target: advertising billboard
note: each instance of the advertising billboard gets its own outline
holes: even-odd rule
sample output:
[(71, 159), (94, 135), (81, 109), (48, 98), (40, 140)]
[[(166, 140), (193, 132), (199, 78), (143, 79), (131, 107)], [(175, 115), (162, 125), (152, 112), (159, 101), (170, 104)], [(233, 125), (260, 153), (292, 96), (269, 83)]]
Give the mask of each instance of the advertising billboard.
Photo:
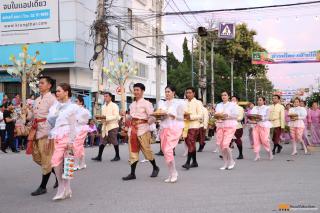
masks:
[(0, 45), (17, 44), (32, 43), (54, 41), (59, 41), (59, 0), (0, 0)]

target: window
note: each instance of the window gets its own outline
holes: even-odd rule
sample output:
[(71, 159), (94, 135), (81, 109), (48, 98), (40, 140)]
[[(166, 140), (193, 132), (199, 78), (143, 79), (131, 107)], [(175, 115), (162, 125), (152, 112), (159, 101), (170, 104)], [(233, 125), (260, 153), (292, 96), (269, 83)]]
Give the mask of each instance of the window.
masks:
[(148, 66), (142, 63), (136, 62), (135, 63), (135, 67), (137, 68), (137, 72), (136, 76), (140, 77), (147, 78), (147, 76)]
[[(150, 35), (150, 32), (149, 25), (141, 20), (141, 19), (136, 18), (135, 20), (134, 29), (134, 35), (135, 37), (139, 36), (143, 36)], [(145, 46), (148, 45), (148, 37), (144, 38), (137, 38), (136, 41), (137, 41), (143, 45)]]

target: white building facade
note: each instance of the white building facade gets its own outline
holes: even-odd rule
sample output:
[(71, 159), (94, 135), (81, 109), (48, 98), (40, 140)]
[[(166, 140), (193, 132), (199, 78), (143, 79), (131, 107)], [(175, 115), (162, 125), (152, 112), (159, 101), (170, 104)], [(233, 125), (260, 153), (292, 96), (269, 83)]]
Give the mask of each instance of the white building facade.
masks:
[[(93, 55), (94, 43), (93, 39), (90, 35), (90, 29), (96, 17), (97, 0), (59, 0), (59, 15), (58, 24), (59, 28), (57, 41), (46, 41), (46, 35), (37, 38), (39, 42), (29, 44), (30, 52), (31, 56), (37, 50), (41, 51), (39, 58), (47, 62), (43, 74), (51, 76), (58, 84), (62, 82), (70, 83), (75, 94), (91, 95), (92, 86), (92, 70), (89, 69), (89, 62)], [(114, 0), (110, 9), (111, 14), (107, 14), (107, 18), (110, 30), (108, 38), (108, 46), (105, 53), (105, 66), (108, 66), (110, 60), (116, 62), (118, 58), (118, 27), (121, 28), (122, 47), (128, 39), (138, 36), (154, 35), (156, 22), (154, 18), (143, 20), (141, 11), (151, 17), (155, 12), (155, 0)], [(140, 82), (146, 85), (145, 97), (152, 99), (156, 99), (156, 59), (152, 58), (145, 58), (151, 54), (155, 56), (155, 37), (149, 37), (147, 38), (135, 39), (131, 40), (124, 50), (124, 60), (129, 62), (137, 66), (138, 70), (137, 76), (132, 77), (127, 84), (126, 91), (128, 97), (132, 96), (129, 87), (130, 84)], [(19, 80), (7, 74), (4, 70), (0, 70), (0, 92), (5, 93), (12, 97), (14, 93), (20, 93), (21, 88)], [(6, 37), (1, 37), (2, 41), (0, 47), (0, 64), (10, 64), (9, 58), (10, 54), (21, 52), (21, 44), (28, 43), (28, 39), (22, 42), (13, 44), (9, 42), (5, 42)], [(162, 59), (161, 66), (161, 96), (164, 97), (164, 88), (167, 82), (166, 67), (166, 63)], [(115, 94), (117, 86), (109, 82), (107, 78), (103, 75), (103, 90)], [(128, 22), (119, 21), (115, 18), (108, 20), (108, 15), (128, 18)], [(166, 55), (166, 47), (162, 39), (161, 48), (161, 55)], [(1, 26), (4, 26), (6, 20), (2, 20)], [(11, 15), (7, 11), (2, 11), (4, 13)], [(162, 4), (162, 0), (157, 0)], [(14, 21), (23, 21), (23, 19)]]

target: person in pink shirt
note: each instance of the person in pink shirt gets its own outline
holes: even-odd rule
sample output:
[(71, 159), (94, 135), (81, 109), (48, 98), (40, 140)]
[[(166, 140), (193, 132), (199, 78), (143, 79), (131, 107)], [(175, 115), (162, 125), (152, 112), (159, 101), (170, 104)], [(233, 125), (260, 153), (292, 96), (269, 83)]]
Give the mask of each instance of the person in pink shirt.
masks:
[(142, 83), (136, 83), (133, 87), (135, 100), (130, 106), (130, 115), (126, 118), (131, 120), (131, 125), (129, 129), (129, 160), (131, 167), (131, 172), (128, 176), (121, 178), (125, 181), (136, 179), (135, 170), (137, 164), (139, 160), (139, 153), (141, 150), (144, 155), (145, 159), (149, 160), (153, 167), (153, 171), (150, 177), (157, 177), (160, 170), (156, 163), (151, 147), (151, 138), (150, 125), (155, 122), (155, 118), (151, 116), (154, 111), (152, 104), (148, 101), (143, 98), (145, 87)]
[(307, 118), (308, 122), (308, 127), (309, 127), (311, 131), (311, 135), (312, 139), (311, 141), (311, 145), (320, 145), (320, 110), (317, 102), (313, 102), (312, 105), (312, 107), (308, 110), (308, 114)]

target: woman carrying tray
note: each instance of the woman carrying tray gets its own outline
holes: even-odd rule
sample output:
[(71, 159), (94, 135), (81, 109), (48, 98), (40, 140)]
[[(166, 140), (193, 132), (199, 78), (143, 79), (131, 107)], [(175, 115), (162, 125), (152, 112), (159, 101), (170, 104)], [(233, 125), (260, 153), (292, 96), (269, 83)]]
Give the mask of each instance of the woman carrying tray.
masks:
[(255, 123), (252, 134), (253, 134), (254, 147), (254, 151), (256, 155), (255, 159), (253, 160), (258, 161), (260, 158), (260, 146), (262, 145), (264, 148), (269, 154), (269, 159), (272, 160), (273, 156), (272, 151), (270, 147), (270, 139), (269, 141), (270, 128), (272, 127), (272, 123), (268, 120), (269, 116), (269, 110), (268, 106), (265, 105), (265, 98), (263, 97), (259, 97), (257, 102), (258, 106), (255, 106), (252, 110), (250, 115), (248, 115), (248, 118), (251, 123)]
[(307, 115), (307, 112), (305, 108), (304, 107), (300, 107), (300, 100), (299, 98), (295, 98), (294, 101), (294, 107), (290, 108), (289, 112), (290, 122), (289, 121), (290, 132), (292, 139), (293, 151), (291, 155), (297, 155), (297, 142), (301, 142), (302, 143), (305, 154), (309, 153), (308, 152), (305, 144), (302, 139), (305, 126), (304, 121)]
[(217, 105), (215, 114), (217, 131), (216, 129), (216, 140), (217, 145), (220, 149), (220, 153), (222, 154), (224, 162), (224, 166), (220, 168), (220, 170), (233, 169), (235, 165), (235, 161), (233, 160), (231, 150), (229, 147), (231, 141), (233, 137), (237, 127), (237, 120), (239, 113), (238, 109), (236, 104), (229, 101), (229, 94), (225, 91), (221, 93), (222, 102)]
[(158, 115), (162, 118), (160, 125), (160, 132), (161, 148), (164, 155), (165, 160), (169, 170), (169, 177), (164, 181), (167, 183), (173, 183), (177, 181), (178, 175), (175, 165), (174, 154), (173, 150), (177, 145), (182, 134), (184, 126), (184, 114), (185, 102), (182, 100), (174, 99), (175, 94), (176, 90), (173, 86), (166, 86), (165, 91), (166, 101), (159, 101), (159, 110), (165, 114), (155, 114), (158, 113), (156, 111), (154, 115), (158, 118)]

